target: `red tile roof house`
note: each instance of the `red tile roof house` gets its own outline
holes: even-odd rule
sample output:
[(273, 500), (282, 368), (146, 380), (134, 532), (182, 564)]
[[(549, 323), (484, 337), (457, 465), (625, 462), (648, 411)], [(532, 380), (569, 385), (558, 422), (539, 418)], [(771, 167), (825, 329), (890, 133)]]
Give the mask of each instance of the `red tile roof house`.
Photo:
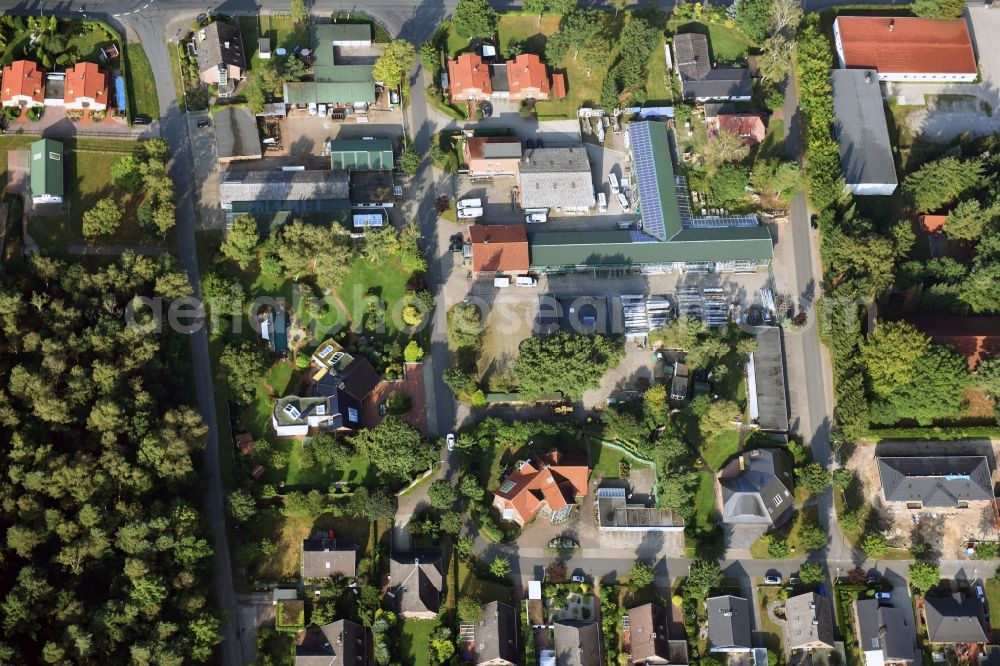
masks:
[(480, 99), (489, 99), (492, 95), (493, 89), (488, 66), (479, 55), (472, 53), (462, 53), (457, 59), (448, 61), (448, 73), (451, 101), (464, 101)]
[(509, 99), (514, 100), (532, 99), (541, 100), (549, 99), (551, 89), (546, 66), (536, 54), (522, 54), (506, 62), (508, 85), (509, 83)]
[[(488, 64), (476, 53), (463, 53), (457, 59), (448, 61), (448, 73), (450, 97), (453, 102), (475, 100), (503, 99), (517, 101), (529, 99), (546, 100), (550, 98), (552, 89), (546, 66), (536, 54), (522, 54), (504, 63)], [(565, 96), (565, 86), (563, 82), (561, 93)]]
[(18, 60), (3, 68), (2, 75), (2, 94), (0, 98), (3, 107), (14, 107), (27, 108), (40, 107), (44, 105), (44, 74), (33, 61)]
[(64, 101), (65, 108), (69, 110), (107, 110), (109, 95), (109, 78), (107, 73), (100, 70), (96, 64), (92, 63), (81, 62), (66, 70)]
[(470, 229), (470, 237), (472, 248), (472, 271), (479, 276), (488, 276), (500, 273), (508, 274), (527, 271), (529, 267), (529, 249), (526, 232), (524, 225), (473, 225)]
[(834, 37), (840, 68), (876, 69), (879, 81), (898, 81), (973, 82), (977, 76), (976, 61), (967, 25), (964, 19), (942, 20), (907, 17), (875, 17), (841, 16), (834, 21)]
[(504, 480), (494, 495), (493, 505), (499, 510), (504, 520), (515, 522), (522, 527), (540, 513), (550, 518), (554, 524), (567, 519), (575, 503), (586, 494), (590, 472), (588, 467), (554, 449), (541, 456), (535, 456), (532, 461), (523, 461), (517, 469)]
[(766, 129), (763, 117), (757, 114), (728, 114), (720, 113), (716, 118), (715, 124), (717, 129), (731, 133), (741, 137), (746, 145), (754, 145), (764, 140)]

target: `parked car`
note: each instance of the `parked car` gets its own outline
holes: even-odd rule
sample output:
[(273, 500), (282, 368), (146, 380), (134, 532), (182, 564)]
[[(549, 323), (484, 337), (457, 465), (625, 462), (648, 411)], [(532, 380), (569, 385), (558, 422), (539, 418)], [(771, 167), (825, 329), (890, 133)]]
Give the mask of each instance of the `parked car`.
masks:
[(879, 600), (891, 600), (891, 592), (877, 592), (874, 597)]
[(619, 184), (618, 180), (616, 176), (613, 172), (609, 172), (609, 181), (612, 195), (619, 195)]
[(547, 222), (547, 213), (531, 213), (525, 216), (525, 223), (529, 224), (536, 223), (542, 223)]
[(620, 192), (617, 195), (617, 199), (623, 211), (629, 211), (629, 203), (624, 193)]
[(534, 276), (528, 275), (523, 275), (515, 277), (515, 285), (518, 287), (533, 287), (537, 285), (537, 280)]
[(452, 240), (449, 245), (449, 251), (453, 253), (457, 253), (462, 251), (463, 247), (463, 241), (456, 241)]
[(457, 212), (457, 217), (461, 219), (471, 219), (481, 217), (483, 216), (483, 208), (479, 207), (469, 208), (459, 209)]
[(308, 104), (308, 116), (316, 116), (318, 112), (317, 104), (313, 102)]
[(322, 117), (326, 117), (327, 113), (327, 105), (325, 104), (319, 104), (318, 107), (318, 115)]
[(448, 451), (453, 451), (455, 447), (455, 437), (454, 433), (447, 433), (446, 439), (447, 447)]
[(606, 196), (603, 192), (599, 192), (597, 196), (598, 202), (598, 208), (599, 212), (603, 213), (607, 212), (607, 201)]
[(976, 594), (981, 603), (985, 603), (985, 595), (983, 587), (976, 585), (975, 588)]
[(867, 575), (867, 584), (870, 586), (874, 586), (878, 585), (880, 581), (880, 577), (877, 571), (873, 571)]
[(584, 576), (579, 574), (575, 574), (571, 576), (571, 581), (575, 583), (582, 583), (586, 582)]
[(200, 128), (205, 128), (210, 126), (210, 121), (207, 119), (202, 119), (197, 122), (197, 127)]
[(398, 92), (394, 91), (390, 91), (390, 103), (397, 106), (400, 102), (400, 97)]
[(149, 116), (141, 115), (134, 116), (132, 121), (133, 125), (151, 125), (152, 120)]
[(782, 581), (781, 575), (777, 574), (769, 574), (764, 576), (764, 580), (765, 584), (770, 585), (781, 585)]
[(459, 211), (466, 208), (482, 208), (483, 204), (482, 199), (478, 198), (472, 198), (470, 199), (463, 199), (458, 201), (456, 206)]

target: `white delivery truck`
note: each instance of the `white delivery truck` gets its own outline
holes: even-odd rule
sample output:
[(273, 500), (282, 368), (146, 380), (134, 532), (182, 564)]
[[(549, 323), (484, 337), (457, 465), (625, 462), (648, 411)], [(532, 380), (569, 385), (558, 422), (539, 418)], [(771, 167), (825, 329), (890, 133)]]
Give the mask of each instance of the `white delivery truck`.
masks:
[(479, 207), (471, 207), (469, 208), (460, 208), (457, 212), (457, 217), (461, 219), (469, 219), (483, 217), (483, 208)]
[(609, 172), (609, 180), (611, 189), (611, 193), (615, 195), (619, 195), (619, 183), (617, 178), (613, 172)]
[(624, 212), (629, 210), (629, 203), (627, 199), (623, 193), (619, 192), (617, 195), (617, 199)]
[(542, 223), (547, 222), (547, 213), (529, 213), (525, 218), (525, 222), (528, 224), (537, 223)]
[(537, 285), (537, 280), (534, 276), (526, 275), (516, 276), (515, 283), (516, 287), (533, 287)]
[(599, 192), (597, 196), (598, 202), (598, 206), (599, 212), (603, 213), (607, 212), (607, 200), (606, 196), (603, 192)]
[(509, 277), (503, 276), (494, 277), (494, 288), (506, 288), (511, 285), (511, 281)]
[(478, 198), (472, 199), (465, 199), (458, 201), (457, 206), (457, 210), (462, 210), (466, 208), (482, 208), (483, 205), (482, 200)]

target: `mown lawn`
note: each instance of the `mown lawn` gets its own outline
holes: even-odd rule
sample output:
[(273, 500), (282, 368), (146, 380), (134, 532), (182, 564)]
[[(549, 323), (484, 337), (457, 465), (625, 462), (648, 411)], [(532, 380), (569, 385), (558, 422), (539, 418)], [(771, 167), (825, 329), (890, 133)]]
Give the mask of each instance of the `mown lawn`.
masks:
[(308, 47), (308, 31), (306, 25), (298, 23), (289, 17), (269, 17), (261, 29), (269, 30), (273, 49), (284, 48), (290, 51), (297, 46)]
[(730, 28), (722, 24), (711, 23), (711, 24), (695, 21), (686, 22), (670, 21), (667, 25), (668, 30), (676, 34), (694, 32), (707, 35), (709, 39), (709, 48), (712, 60), (720, 64), (727, 63), (745, 63), (749, 49), (754, 44), (746, 35), (736, 28)]
[(532, 16), (516, 15), (502, 16), (499, 27), (499, 40), (502, 54), (506, 57), (509, 52), (510, 45), (515, 42), (523, 42), (525, 52), (543, 55), (547, 37), (555, 32), (558, 28), (561, 17), (557, 15)]
[(476, 576), (465, 562), (460, 560), (458, 572), (458, 587), (460, 596), (473, 598), (484, 604), (494, 601), (498, 601), (509, 604), (513, 602), (513, 587), (490, 580), (484, 580)]
[(737, 453), (739, 442), (739, 432), (736, 430), (726, 430), (715, 437), (707, 443), (703, 442), (699, 449), (699, 453), (711, 469), (718, 472), (725, 464), (729, 460)]
[(436, 620), (423, 620), (407, 619), (403, 621), (399, 649), (402, 665), (407, 666), (430, 666), (430, 654), (429, 649), (432, 632), (437, 625)]
[(130, 43), (125, 46), (125, 57), (127, 61), (129, 74), (126, 83), (126, 92), (132, 115), (144, 115), (155, 119), (160, 117), (158, 99), (155, 81), (150, 63), (141, 44), (137, 43)]
[(695, 512), (694, 521), (697, 526), (711, 526), (715, 524), (717, 520), (716, 500), (715, 491), (715, 479), (714, 475), (708, 472), (703, 471), (699, 473), (699, 484), (695, 496)]
[(255, 66), (259, 61), (257, 57), (258, 49), (258, 16), (244, 16), (238, 18), (238, 23), (242, 40), (244, 45), (244, 54), (247, 67), (250, 71), (254, 70)]
[(671, 86), (671, 75), (667, 68), (665, 50), (665, 40), (654, 50), (648, 65), (647, 90), (647, 98), (650, 105), (661, 102), (670, 102), (673, 98)]
[(284, 516), (275, 507), (262, 510), (245, 528), (244, 537), (247, 541), (255, 541), (264, 538), (271, 540), (275, 547), (270, 555), (257, 558), (252, 566), (255, 576), (262, 579), (276, 581), (299, 580), (302, 541), (318, 530), (332, 530), (336, 538), (348, 539), (358, 544), (359, 557), (364, 557), (369, 549), (370, 526), (367, 520), (339, 517), (332, 514), (322, 514), (318, 516)]
[(620, 463), (627, 460), (633, 469), (647, 466), (630, 455), (609, 446), (604, 446), (599, 440), (591, 440), (590, 447), (590, 461), (594, 476), (601, 472), (604, 478), (621, 478)]
[(779, 529), (771, 531), (756, 541), (750, 548), (751, 555), (756, 559), (772, 559), (768, 552), (768, 547), (772, 539), (785, 539), (790, 549), (788, 557), (796, 557), (806, 554), (801, 548), (799, 535), (803, 526), (807, 524), (818, 524), (817, 508), (813, 505), (796, 511), (794, 517), (787, 523)]
[(377, 265), (358, 257), (353, 263), (337, 291), (356, 329), (360, 328), (362, 315), (366, 312), (364, 301), (370, 290), (376, 290), (380, 299), (387, 304), (386, 330), (397, 330), (391, 316), (394, 307), (403, 297), (410, 277), (396, 259)]
[[(990, 613), (991, 618), (1000, 617), (1000, 579), (996, 578), (992, 578), (985, 581), (985, 592)], [(992, 635), (994, 645), (1000, 638), (1000, 624), (995, 628), (993, 628)]]

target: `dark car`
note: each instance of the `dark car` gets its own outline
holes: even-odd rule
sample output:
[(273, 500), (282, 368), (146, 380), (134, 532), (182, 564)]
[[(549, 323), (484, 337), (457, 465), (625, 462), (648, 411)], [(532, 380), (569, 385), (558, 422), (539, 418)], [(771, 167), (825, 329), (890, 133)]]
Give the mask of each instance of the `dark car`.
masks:
[(132, 125), (151, 125), (152, 120), (149, 116), (141, 115), (133, 116)]
[(197, 122), (197, 127), (200, 128), (205, 128), (210, 126), (210, 121), (207, 119), (202, 119)]
[(459, 241), (460, 242), (453, 242), (449, 246), (449, 251), (453, 253), (457, 253), (462, 251), (463, 247), (463, 243)]
[(452, 235), (448, 240), (452, 243), (461, 243), (465, 240), (461, 233), (457, 233)]

